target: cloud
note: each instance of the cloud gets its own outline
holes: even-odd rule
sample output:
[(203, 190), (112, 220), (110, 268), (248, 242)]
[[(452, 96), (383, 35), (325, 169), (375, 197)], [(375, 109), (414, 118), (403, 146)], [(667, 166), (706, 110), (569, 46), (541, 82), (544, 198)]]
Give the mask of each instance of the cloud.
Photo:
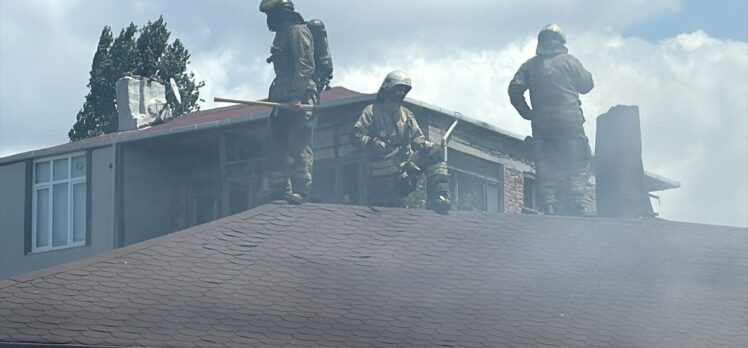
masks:
[[(579, 12), (575, 13), (575, 17), (579, 19), (578, 24), (585, 26), (592, 24), (596, 26), (604, 26), (618, 30), (626, 29), (633, 24), (671, 14), (681, 9), (682, 5), (682, 1), (678, 0), (665, 0), (661, 1), (643, 0), (633, 0), (609, 2), (576, 0), (571, 2), (567, 8), (578, 9)], [(558, 13), (552, 13), (554, 17)], [(585, 14), (582, 16), (577, 16), (580, 14)]]
[(507, 42), (537, 31), (546, 23), (558, 23), (568, 30), (574, 31), (610, 29), (621, 32), (637, 24), (674, 13), (681, 8), (682, 0), (635, 0), (615, 1), (563, 0), (528, 0), (519, 2), (511, 0), (475, 0), (458, 2), (445, 0), (415, 1), (385, 0), (355, 2), (355, 12), (365, 15), (346, 15), (353, 2), (346, 0), (327, 0), (324, 6), (311, 6), (312, 1), (297, 1), (297, 7), (301, 13), (310, 18), (322, 18), (327, 23), (333, 51), (346, 52), (346, 62), (357, 63), (383, 59), (389, 47), (406, 47), (414, 44), (429, 45), (441, 54), (449, 54), (464, 49), (482, 49), (492, 46), (498, 47)]
[[(677, 190), (662, 192), (662, 205), (659, 209), (663, 217), (686, 221), (748, 226), (748, 101), (745, 97), (748, 93), (748, 43), (728, 40), (718, 40), (701, 31), (696, 31), (671, 38), (658, 43), (650, 43), (634, 38), (623, 38), (612, 33), (605, 35), (586, 35), (580, 38), (578, 55), (597, 77), (597, 88), (587, 99), (586, 108), (591, 116), (604, 112), (611, 104), (635, 104), (640, 106), (645, 168), (682, 182), (683, 187)], [(594, 131), (594, 119), (587, 129)]]
[[(83, 38), (69, 35), (69, 16), (77, 1), (27, 2), (3, 3), (0, 19), (0, 151), (4, 155), (36, 148), (67, 142), (67, 132), (74, 122), (76, 113), (82, 104), (86, 91), (86, 83), (95, 46)], [(35, 30), (30, 30), (29, 26), (33, 26)]]
[(80, 0), (26, 0), (20, 9), (24, 12), (27, 12), (28, 16), (40, 20), (40, 22), (45, 23), (52, 28), (67, 28), (69, 23), (68, 18), (72, 11), (80, 2)]
[(240, 99), (259, 100), (267, 97), (268, 88), (273, 78), (273, 72), (270, 65), (258, 57), (248, 61), (243, 60), (232, 47), (228, 46), (208, 54), (200, 53), (193, 57), (191, 67), (195, 73), (196, 79), (206, 81), (206, 86), (200, 92), (201, 99), (206, 101), (200, 104), (203, 109), (226, 106), (212, 102), (214, 97), (226, 97)]

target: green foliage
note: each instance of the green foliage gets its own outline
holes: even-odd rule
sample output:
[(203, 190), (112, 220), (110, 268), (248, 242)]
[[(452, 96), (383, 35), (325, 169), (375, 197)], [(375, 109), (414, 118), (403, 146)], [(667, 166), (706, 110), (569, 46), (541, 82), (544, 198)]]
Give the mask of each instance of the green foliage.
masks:
[(134, 75), (151, 77), (155, 76), (160, 68), (160, 60), (168, 43), (170, 33), (166, 28), (162, 16), (155, 22), (149, 22), (145, 27), (141, 29), (140, 34), (135, 44), (135, 51), (133, 52), (136, 57), (134, 61), (136, 65), (133, 70)]
[(167, 88), (167, 99), (173, 111), (175, 116), (183, 115), (199, 109), (198, 102), (202, 100), (199, 97), (199, 89), (205, 86), (205, 81), (195, 81), (195, 76), (193, 72), (187, 72), (187, 66), (189, 63), (190, 54), (179, 39), (176, 39), (171, 45), (167, 46), (160, 60), (160, 70), (157, 76), (164, 81), (169, 81), (169, 78), (173, 78), (179, 87), (182, 103), (177, 103), (175, 98), (172, 93), (170, 88)]
[[(422, 176), (416, 189), (403, 200), (405, 208), (425, 209), (427, 197), (426, 186), (426, 180), (425, 176)], [(455, 197), (452, 197), (454, 203), (456, 203), (453, 210), (462, 211), (477, 211), (481, 210), (476, 207), (479, 197), (477, 193), (473, 192), (469, 192), (456, 202), (454, 202)]]
[(98, 46), (94, 57), (88, 85), (90, 89), (83, 106), (77, 115), (77, 121), (69, 133), (70, 140), (75, 140), (97, 135), (103, 134), (104, 130), (109, 129), (111, 120), (107, 115), (115, 111), (114, 92), (113, 88), (109, 89), (109, 82), (107, 76), (111, 69), (112, 62), (110, 58), (110, 52), (113, 41), (111, 29), (109, 26), (105, 26), (101, 33)]
[(71, 141), (74, 141), (116, 131), (118, 127), (115, 90), (115, 82), (126, 75), (136, 75), (159, 80), (167, 86), (170, 78), (174, 78), (178, 85), (182, 99), (182, 104), (178, 104), (170, 88), (167, 88), (167, 100), (175, 117), (199, 110), (199, 89), (205, 85), (204, 81), (197, 82), (193, 73), (186, 70), (191, 56), (180, 40), (176, 39), (169, 45), (170, 32), (166, 27), (163, 17), (159, 17), (155, 22), (150, 22), (140, 30), (132, 23), (126, 28), (122, 29), (116, 39), (113, 37), (111, 28), (106, 25), (102, 31), (97, 49), (93, 59), (88, 86), (90, 90), (81, 109), (77, 115), (77, 120), (68, 134)]
[(422, 175), (415, 190), (406, 197), (403, 200), (405, 208), (421, 209), (425, 209), (427, 196), (425, 185), (425, 179)]
[(457, 200), (455, 210), (462, 211), (476, 211), (481, 210), (475, 207), (479, 197), (476, 192), (470, 192), (466, 194), (461, 198)]

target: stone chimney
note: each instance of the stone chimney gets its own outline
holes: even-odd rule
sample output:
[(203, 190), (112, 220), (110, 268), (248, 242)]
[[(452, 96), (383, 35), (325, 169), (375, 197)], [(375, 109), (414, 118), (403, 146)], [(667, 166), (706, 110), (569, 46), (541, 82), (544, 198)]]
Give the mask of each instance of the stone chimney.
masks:
[(649, 216), (654, 216), (648, 192), (644, 184), (645, 176), (642, 160), (642, 145), (639, 112), (638, 106), (629, 106), (617, 105), (597, 118), (597, 125), (595, 159), (597, 212), (599, 216), (634, 218)]
[(172, 118), (172, 113), (166, 101), (166, 92), (164, 84), (152, 79), (136, 76), (127, 76), (118, 80), (115, 85), (117, 102), (118, 119), (119, 121), (118, 131), (124, 131), (138, 129), (162, 122)]

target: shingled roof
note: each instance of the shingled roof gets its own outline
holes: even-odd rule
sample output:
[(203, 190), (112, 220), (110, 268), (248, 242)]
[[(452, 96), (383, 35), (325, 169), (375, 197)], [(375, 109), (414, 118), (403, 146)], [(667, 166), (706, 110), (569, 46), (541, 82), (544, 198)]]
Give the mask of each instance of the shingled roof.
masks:
[(305, 347), (339, 346), (580, 347), (738, 347), (748, 342), (748, 233), (746, 229), (670, 222), (660, 220), (628, 221), (456, 212), (443, 216), (428, 211), (314, 204), (295, 206), (275, 203), (93, 258), (0, 282), (0, 342), (21, 343), (128, 346), (282, 346)]
[[(118, 143), (122, 143), (162, 136), (226, 126), (263, 119), (269, 116), (271, 108), (264, 106), (238, 104), (195, 112), (176, 118), (164, 123), (140, 129), (114, 132), (51, 147), (22, 153), (0, 158), (0, 164), (4, 164), (41, 156), (48, 156), (60, 153), (89, 149)], [(375, 99), (373, 94), (364, 94), (341, 87), (335, 87), (320, 94), (320, 107), (333, 107), (345, 104)]]

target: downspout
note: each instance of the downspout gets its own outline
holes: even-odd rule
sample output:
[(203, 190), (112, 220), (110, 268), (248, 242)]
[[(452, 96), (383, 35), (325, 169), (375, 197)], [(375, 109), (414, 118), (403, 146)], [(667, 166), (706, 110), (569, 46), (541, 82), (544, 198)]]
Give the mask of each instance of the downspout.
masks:
[(444, 161), (447, 162), (448, 160), (448, 143), (450, 142), (452, 134), (459, 122), (459, 120), (455, 120), (448, 129), (442, 138), (441, 143), (443, 154)]

